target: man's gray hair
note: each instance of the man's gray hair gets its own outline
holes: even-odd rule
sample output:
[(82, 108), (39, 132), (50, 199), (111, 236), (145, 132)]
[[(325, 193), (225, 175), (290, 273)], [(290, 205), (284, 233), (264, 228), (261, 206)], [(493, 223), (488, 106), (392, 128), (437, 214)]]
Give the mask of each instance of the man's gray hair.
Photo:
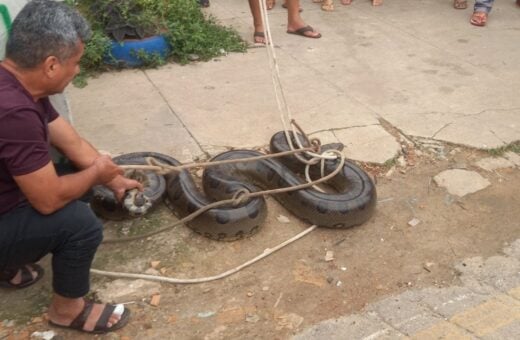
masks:
[(14, 20), (6, 47), (6, 57), (12, 60), (20, 67), (30, 69), (37, 66), (50, 56), (55, 56), (61, 61), (66, 60), (78, 52), (78, 43), (87, 41), (91, 35), (90, 27), (84, 18), (73, 8), (63, 3), (49, 0), (34, 0), (27, 3)]

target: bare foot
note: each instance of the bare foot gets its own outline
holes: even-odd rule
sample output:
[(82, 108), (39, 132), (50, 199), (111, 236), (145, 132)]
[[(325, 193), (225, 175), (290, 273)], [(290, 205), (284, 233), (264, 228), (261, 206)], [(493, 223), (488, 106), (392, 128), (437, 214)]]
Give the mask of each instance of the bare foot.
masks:
[(467, 0), (454, 0), (454, 1), (453, 5), (455, 9), (466, 9), (467, 7)]
[(276, 1), (274, 0), (266, 0), (266, 6), (267, 10), (272, 10), (270, 9), (274, 8)]
[(267, 43), (266, 40), (264, 32), (254, 32), (253, 39), (255, 44), (261, 44), (265, 45)]
[(333, 0), (324, 0), (321, 6), (321, 9), (324, 11), (333, 11), (334, 9)]
[(352, 2), (352, 0), (341, 0), (341, 4), (344, 5), (350, 5)]
[(470, 19), (470, 23), (473, 25), (478, 26), (485, 26), (487, 22), (487, 13), (483, 12), (474, 12), (471, 17)]
[(372, 0), (372, 5), (375, 6), (379, 6), (383, 4), (383, 0)]

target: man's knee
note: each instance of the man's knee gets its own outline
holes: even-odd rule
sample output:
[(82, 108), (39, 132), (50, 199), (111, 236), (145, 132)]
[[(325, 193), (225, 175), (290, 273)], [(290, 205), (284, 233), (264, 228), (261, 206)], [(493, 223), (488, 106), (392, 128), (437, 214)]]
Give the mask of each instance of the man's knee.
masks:
[(88, 205), (80, 201), (76, 201), (69, 204), (66, 208), (71, 217), (69, 225), (71, 234), (70, 239), (72, 241), (79, 242), (84, 245), (87, 243), (88, 245), (97, 247), (101, 242), (103, 238), (103, 226), (101, 222), (88, 206)]

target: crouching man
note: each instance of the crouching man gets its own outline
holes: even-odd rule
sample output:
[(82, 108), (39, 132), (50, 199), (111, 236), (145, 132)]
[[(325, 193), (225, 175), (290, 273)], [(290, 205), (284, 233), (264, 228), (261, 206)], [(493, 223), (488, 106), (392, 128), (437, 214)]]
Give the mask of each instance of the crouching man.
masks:
[[(54, 110), (47, 97), (52, 94), (61, 93), (79, 71), (79, 62), (90, 34), (88, 24), (74, 9), (62, 3), (46, 0), (36, 0), (28, 3), (14, 20), (6, 48), (6, 58), (0, 65), (0, 285), (9, 288), (24, 288), (38, 281), (43, 274), (43, 269), (35, 263), (48, 253), (52, 254), (53, 285), (54, 293), (48, 310), (49, 322), (54, 325), (96, 333), (105, 333), (121, 328), (128, 322), (129, 312), (123, 305), (97, 304), (82, 299), (89, 291), (89, 272), (94, 255), (102, 239), (102, 225), (86, 204), (78, 200), (93, 186), (99, 184), (107, 185), (120, 199), (126, 190), (134, 188), (143, 189), (138, 182), (125, 178), (121, 169), (107, 156), (102, 156), (85, 140)], [(61, 151), (80, 171), (59, 177), (49, 155), (51, 145)]]

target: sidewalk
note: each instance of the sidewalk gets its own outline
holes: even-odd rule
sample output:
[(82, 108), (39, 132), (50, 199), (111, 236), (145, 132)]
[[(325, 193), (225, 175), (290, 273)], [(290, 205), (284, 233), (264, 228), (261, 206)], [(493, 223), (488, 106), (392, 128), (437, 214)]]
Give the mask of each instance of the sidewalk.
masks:
[[(336, 4), (336, 12), (322, 12), (315, 3), (303, 2), (303, 18), (323, 33), (322, 39), (308, 39), (285, 34), (286, 10), (277, 5), (269, 14), (284, 90), (293, 116), (307, 132), (328, 141), (342, 141), (346, 146), (346, 155), (353, 159), (381, 163), (395, 156), (400, 145), (380, 124), (384, 121), (408, 136), (428, 138), (480, 148), (497, 148), (520, 138), (520, 79), (518, 34), (520, 14), (512, 1), (497, 2), (486, 28), (468, 25), (470, 10), (453, 10), (450, 1), (392, 1), (374, 9), (368, 1), (359, 0), (349, 7)], [(281, 129), (266, 51), (261, 49), (251, 49), (245, 54), (233, 54), (207, 62), (183, 66), (172, 64), (156, 70), (128, 71), (106, 74), (90, 81), (85, 89), (70, 88), (69, 92), (77, 128), (100, 148), (116, 153), (150, 149), (171, 154), (183, 161), (208, 153), (213, 154), (227, 147), (249, 147), (265, 145), (273, 133)], [(209, 8), (225, 24), (232, 24), (249, 42), (252, 37), (251, 17), (246, 2), (234, 0), (219, 0)]]

